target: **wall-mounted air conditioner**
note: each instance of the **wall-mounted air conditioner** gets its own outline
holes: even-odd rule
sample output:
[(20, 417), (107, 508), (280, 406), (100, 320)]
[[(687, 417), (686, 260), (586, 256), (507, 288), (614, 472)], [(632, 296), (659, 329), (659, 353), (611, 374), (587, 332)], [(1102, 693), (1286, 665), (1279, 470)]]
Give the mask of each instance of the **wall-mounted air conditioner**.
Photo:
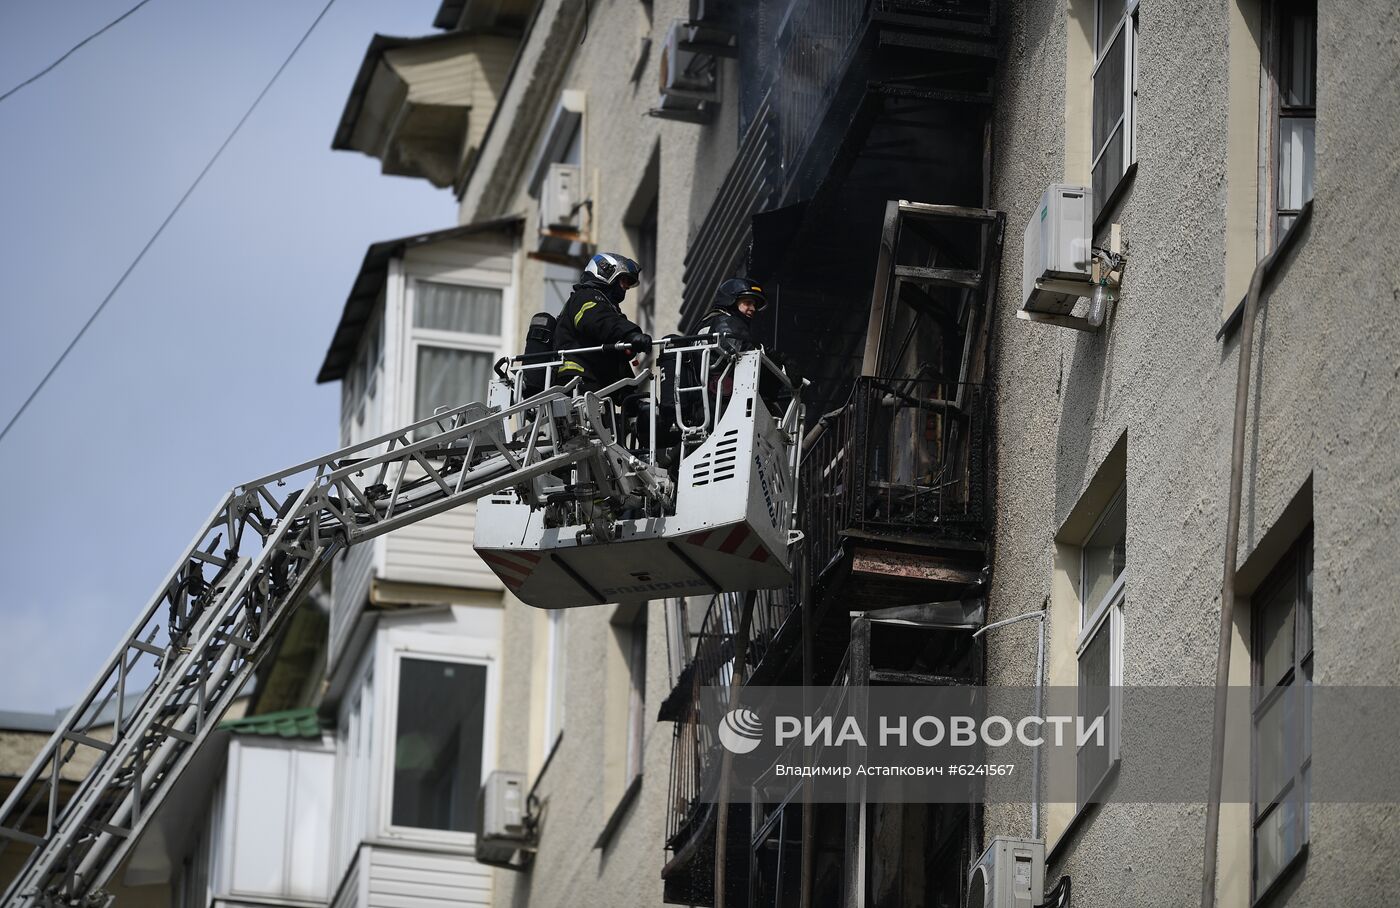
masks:
[(718, 101), (718, 61), (714, 53), (696, 48), (697, 26), (682, 20), (674, 20), (662, 43), (658, 62), (659, 98), (657, 107), (651, 111), (652, 115), (675, 119), (702, 121), (708, 119), (710, 107)]
[(529, 799), (525, 773), (497, 770), (489, 774), (479, 793), (477, 805), (478, 827), (475, 849), (476, 860), (480, 863), (512, 869), (523, 869), (527, 862), (518, 857), (522, 851), (527, 856), (534, 851), (534, 824), (529, 811)]
[(972, 870), (969, 880), (966, 908), (1032, 908), (1041, 903), (1044, 891), (1045, 847), (1041, 840), (996, 836)]
[(693, 36), (694, 25), (678, 20), (672, 23), (663, 42), (659, 70), (660, 91), (664, 95), (677, 95), (705, 101), (718, 100), (715, 61), (712, 55), (697, 52), (689, 46)]
[(554, 235), (560, 234), (572, 236), (582, 233), (584, 205), (582, 186), (582, 169), (578, 164), (550, 163), (540, 190), (540, 226), (543, 233)]
[(1092, 243), (1091, 197), (1088, 187), (1066, 184), (1053, 184), (1045, 190), (1025, 229), (1023, 253), (1023, 289), (1020, 316), (1029, 320), (1061, 323), (1068, 320), (1078, 298), (1091, 295)]

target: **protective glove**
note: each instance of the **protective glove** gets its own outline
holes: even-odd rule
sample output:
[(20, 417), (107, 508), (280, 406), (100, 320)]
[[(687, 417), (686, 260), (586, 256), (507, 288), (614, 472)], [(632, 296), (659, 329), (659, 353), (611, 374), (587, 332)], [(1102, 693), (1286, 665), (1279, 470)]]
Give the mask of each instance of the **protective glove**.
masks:
[(637, 331), (629, 335), (624, 339), (623, 343), (629, 347), (633, 354), (643, 354), (647, 353), (651, 350), (653, 342), (652, 338), (643, 332)]

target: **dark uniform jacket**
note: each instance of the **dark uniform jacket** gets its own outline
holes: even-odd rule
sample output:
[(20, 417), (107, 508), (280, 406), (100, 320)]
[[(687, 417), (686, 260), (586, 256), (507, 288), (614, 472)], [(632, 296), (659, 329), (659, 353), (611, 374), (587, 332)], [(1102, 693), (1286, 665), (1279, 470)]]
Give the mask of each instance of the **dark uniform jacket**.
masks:
[[(618, 305), (612, 302), (602, 287), (588, 284), (577, 284), (557, 319), (554, 337), (555, 351), (618, 343), (640, 333), (641, 329), (622, 314)], [(565, 382), (577, 376), (582, 376), (581, 387), (585, 390), (596, 390), (633, 375), (630, 365), (631, 353), (605, 350), (568, 355), (556, 371), (556, 383)]]
[(720, 339), (718, 346), (721, 352), (732, 355), (756, 348), (749, 325), (749, 319), (721, 308), (712, 308), (700, 321), (697, 327), (699, 334), (719, 335)]

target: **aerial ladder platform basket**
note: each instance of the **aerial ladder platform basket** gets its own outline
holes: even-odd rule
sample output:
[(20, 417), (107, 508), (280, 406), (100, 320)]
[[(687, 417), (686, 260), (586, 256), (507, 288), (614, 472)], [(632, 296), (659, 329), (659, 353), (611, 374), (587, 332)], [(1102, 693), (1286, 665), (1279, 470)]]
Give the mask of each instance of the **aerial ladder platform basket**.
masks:
[[(662, 352), (664, 369), (645, 373), (654, 386), (643, 400), (663, 402), (657, 409), (646, 405), (614, 427), (601, 420), (592, 436), (605, 447), (617, 431), (657, 442), (641, 459), (604, 458), (608, 471), (602, 478), (577, 468), (570, 482), (549, 484), (554, 474), (536, 482), (547, 488), (535, 496), (512, 489), (483, 499), (479, 504), (474, 547), (512, 593), (527, 603), (544, 608), (784, 587), (789, 583), (789, 547), (792, 535), (797, 450), (802, 418), (800, 401), (782, 373), (759, 350), (728, 358), (708, 345), (687, 348), (673, 345)], [(606, 525), (596, 529), (588, 520), (596, 501), (621, 502), (639, 486), (657, 492), (642, 503), (606, 511)], [(539, 508), (537, 501), (567, 498), (570, 509)], [(519, 380), (497, 387), (503, 405)], [(658, 467), (669, 443), (671, 468)]]
[(549, 608), (787, 586), (793, 540), (796, 465), (803, 418), (799, 391), (760, 350), (724, 355), (710, 338), (673, 338), (660, 341), (635, 376), (593, 393), (580, 391), (578, 380), (554, 387), (550, 380), (560, 353), (501, 361), (487, 401), (470, 403), (237, 487), (223, 497), (93, 681), (0, 807), (0, 859), (21, 869), (0, 898), (0, 905), (103, 906), (112, 901), (104, 889), (203, 742), (248, 682), (283, 626), (341, 550), (470, 502), (479, 502), (475, 547), (507, 587), (530, 605)]

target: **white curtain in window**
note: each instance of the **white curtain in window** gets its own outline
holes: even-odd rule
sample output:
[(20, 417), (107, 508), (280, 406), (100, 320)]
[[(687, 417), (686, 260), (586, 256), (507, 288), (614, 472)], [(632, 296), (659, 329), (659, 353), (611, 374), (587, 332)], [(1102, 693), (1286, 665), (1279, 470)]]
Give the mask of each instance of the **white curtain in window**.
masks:
[(471, 402), (485, 400), (493, 357), (491, 353), (420, 345), (417, 349), (417, 366), (414, 413), (414, 420), (430, 417), (438, 407), (456, 407)]
[(419, 281), (416, 286), (413, 326), (418, 328), (484, 335), (499, 335), (501, 331), (502, 294), (500, 289)]

